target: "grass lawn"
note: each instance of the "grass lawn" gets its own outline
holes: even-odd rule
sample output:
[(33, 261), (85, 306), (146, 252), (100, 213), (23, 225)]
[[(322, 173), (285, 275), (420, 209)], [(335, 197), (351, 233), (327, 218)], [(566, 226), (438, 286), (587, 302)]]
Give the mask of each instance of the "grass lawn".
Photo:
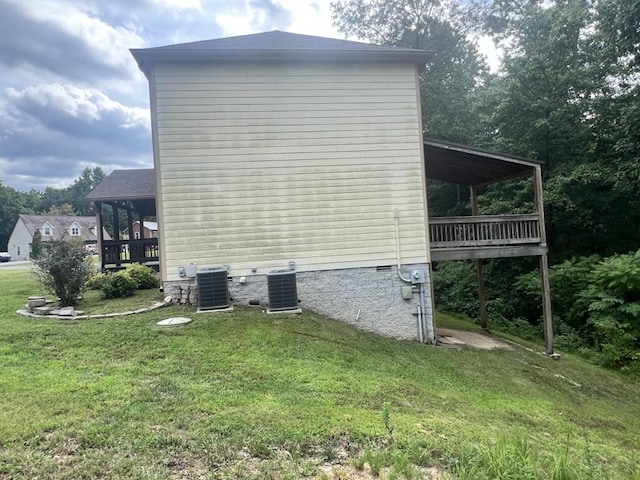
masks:
[[(258, 309), (237, 309), (232, 313), (194, 315), (193, 309), (170, 308), (139, 315), (98, 320), (68, 321), (26, 318), (15, 314), (29, 295), (42, 293), (26, 271), (1, 271), (0, 282), (0, 478), (15, 479), (108, 479), (309, 478), (427, 478), (427, 467), (436, 467), (441, 478), (482, 479), (640, 479), (640, 387), (631, 381), (566, 354), (557, 362), (524, 348), (491, 351), (438, 348), (381, 338), (307, 312), (297, 316), (267, 316)], [(187, 327), (158, 329), (154, 323), (169, 316), (189, 316), (195, 320)]]

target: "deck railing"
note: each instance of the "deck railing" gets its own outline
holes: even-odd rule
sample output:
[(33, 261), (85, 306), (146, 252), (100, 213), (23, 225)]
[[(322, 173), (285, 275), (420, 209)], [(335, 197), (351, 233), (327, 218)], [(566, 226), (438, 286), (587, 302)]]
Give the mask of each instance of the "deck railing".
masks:
[(159, 258), (158, 238), (146, 238), (144, 239), (120, 240), (104, 240), (102, 246), (102, 262), (104, 266), (109, 265), (113, 265), (120, 266), (121, 264), (157, 262)]
[(493, 215), (454, 217), (437, 217), (429, 219), (431, 248), (435, 249), (440, 248), (499, 246), (541, 243), (540, 220), (538, 214), (527, 214), (525, 215)]

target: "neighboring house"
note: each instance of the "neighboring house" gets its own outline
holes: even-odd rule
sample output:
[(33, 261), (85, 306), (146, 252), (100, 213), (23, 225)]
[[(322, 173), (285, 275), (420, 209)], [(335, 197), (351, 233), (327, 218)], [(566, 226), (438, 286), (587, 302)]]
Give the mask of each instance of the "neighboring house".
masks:
[[(126, 208), (131, 220), (137, 207), (155, 197), (155, 212), (144, 206), (144, 215), (156, 217), (160, 233), (156, 255), (165, 291), (175, 294), (195, 283), (194, 272), (220, 266), (227, 268), (233, 302), (265, 305), (272, 300), (267, 284), (281, 273), (295, 271), (300, 306), (381, 334), (433, 343), (435, 338), (431, 280), (431, 260), (476, 259), (482, 287), (482, 258), (534, 255), (540, 256), (543, 286), (548, 284), (539, 163), (423, 138), (418, 74), (432, 52), (277, 32), (266, 33), (131, 51), (149, 81), (155, 181), (153, 192), (147, 171), (116, 171), (90, 194), (102, 222), (102, 204), (110, 205), (116, 222), (118, 207)], [(533, 176), (537, 211), (529, 215), (427, 219), (426, 177), (470, 186), (477, 216), (477, 187), (527, 173)], [(543, 288), (545, 324), (549, 326), (548, 291)], [(139, 198), (130, 187), (133, 178), (140, 178)], [(182, 302), (198, 301), (196, 296), (182, 297)]]
[[(158, 227), (157, 222), (143, 221), (144, 236), (141, 237), (140, 232), (140, 221), (135, 221), (132, 226), (133, 235), (133, 239), (148, 238), (158, 238)], [(130, 239), (129, 234), (129, 229), (128, 227), (123, 230), (123, 239)]]
[[(59, 239), (64, 236), (82, 239), (85, 244), (97, 244), (99, 237), (97, 233), (96, 218), (92, 217), (40, 215), (34, 215), (20, 214), (9, 240), (8, 248), (13, 260), (27, 260), (31, 258), (33, 237), (39, 231), (43, 242), (55, 239)], [(103, 232), (104, 238), (111, 239), (107, 233)]]

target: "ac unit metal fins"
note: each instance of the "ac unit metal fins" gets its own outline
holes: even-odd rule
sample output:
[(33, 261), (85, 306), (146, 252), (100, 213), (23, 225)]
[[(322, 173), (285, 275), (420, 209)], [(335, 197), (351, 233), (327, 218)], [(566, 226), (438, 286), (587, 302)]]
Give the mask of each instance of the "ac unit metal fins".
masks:
[(296, 273), (289, 270), (275, 270), (267, 274), (267, 282), (269, 302), (268, 313), (297, 313), (301, 311), (298, 305), (298, 300), (296, 278)]

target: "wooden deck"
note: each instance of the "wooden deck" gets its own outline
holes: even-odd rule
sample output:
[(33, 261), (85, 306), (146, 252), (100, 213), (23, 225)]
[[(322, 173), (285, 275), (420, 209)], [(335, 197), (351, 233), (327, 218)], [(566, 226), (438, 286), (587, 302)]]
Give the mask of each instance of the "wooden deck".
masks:
[(102, 243), (102, 257), (103, 267), (108, 270), (113, 270), (121, 268), (132, 263), (138, 263), (154, 266), (159, 260), (158, 238), (146, 238), (144, 239), (120, 240), (104, 240)]
[(527, 214), (525, 215), (495, 215), (452, 217), (437, 217), (429, 219), (431, 255), (432, 261), (513, 257), (545, 254), (547, 249), (542, 240), (539, 214)]

